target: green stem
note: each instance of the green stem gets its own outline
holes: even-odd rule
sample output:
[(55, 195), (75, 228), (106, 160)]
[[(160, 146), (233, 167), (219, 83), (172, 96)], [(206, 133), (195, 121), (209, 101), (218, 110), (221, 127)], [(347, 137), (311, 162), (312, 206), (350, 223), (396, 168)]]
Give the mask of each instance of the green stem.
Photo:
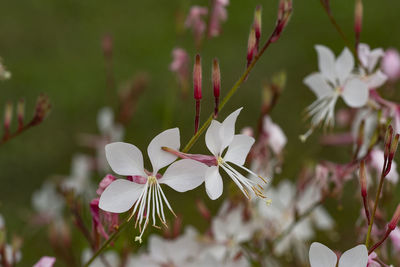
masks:
[[(384, 181), (385, 175), (384, 177), (385, 166), (383, 168), (379, 184), (378, 189), (376, 195), (375, 201), (373, 209), (371, 216), (370, 223), (369, 223), (367, 235), (365, 245), (368, 249), (371, 234), (372, 228), (374, 221), (374, 219), (381, 193)], [(386, 163), (386, 158), (385, 161), (384, 166), (387, 164)]]
[(108, 246), (119, 234), (128, 224), (129, 220), (125, 220), (121, 225), (120, 224), (117, 230), (107, 239), (97, 251), (84, 266), (85, 267), (87, 267), (101, 254)]
[[(263, 47), (255, 57), (254, 59), (244, 72), (229, 91), (228, 92), (221, 102), (219, 107), (219, 111), (221, 111), (226, 104), (238, 89), (246, 80), (249, 74), (259, 59), (272, 42), (272, 38), (275, 34), (276, 33), (276, 29), (275, 29), (268, 40)], [(212, 112), (208, 118), (203, 124), (197, 132), (192, 137), (186, 145), (182, 151), (182, 152), (187, 153), (190, 149), (196, 142), (201, 135), (206, 129), (210, 124), (213, 119), (214, 112)]]

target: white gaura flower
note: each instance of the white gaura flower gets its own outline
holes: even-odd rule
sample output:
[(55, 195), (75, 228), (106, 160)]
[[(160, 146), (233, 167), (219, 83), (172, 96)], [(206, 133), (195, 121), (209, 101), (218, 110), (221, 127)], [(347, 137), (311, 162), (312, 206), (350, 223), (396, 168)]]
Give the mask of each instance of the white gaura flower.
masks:
[[(310, 247), (309, 256), (311, 267), (336, 267), (337, 265), (338, 257), (334, 252), (324, 245), (315, 241)], [(359, 245), (343, 253), (340, 257), (338, 267), (366, 267), (368, 260), (368, 253), (367, 249), (365, 245)]]
[(334, 111), (336, 103), (339, 97), (342, 97), (345, 103), (349, 106), (355, 108), (364, 106), (368, 100), (369, 92), (367, 84), (361, 80), (361, 78), (353, 74), (354, 64), (354, 58), (348, 48), (345, 48), (336, 60), (332, 51), (327, 47), (320, 45), (316, 45), (315, 48), (318, 54), (319, 71), (309, 75), (302, 81), (317, 95), (317, 100), (309, 106), (306, 111), (311, 118), (311, 129), (304, 134), (300, 136), (301, 140), (305, 141), (315, 128), (323, 124), (326, 127), (333, 127), (334, 123)]
[[(100, 197), (99, 207), (104, 210), (109, 212), (120, 213), (127, 211), (133, 207), (131, 218), (137, 211), (136, 226), (139, 225), (141, 233), (134, 240), (141, 242), (141, 238), (147, 225), (152, 216), (153, 226), (158, 227), (156, 224), (156, 215), (164, 225), (166, 221), (163, 207), (165, 203), (170, 211), (174, 213), (160, 185), (161, 184), (166, 184), (178, 192), (184, 192), (195, 188), (203, 182), (206, 165), (192, 160), (186, 159), (171, 164), (178, 157), (162, 150), (161, 147), (167, 146), (178, 150), (180, 146), (180, 137), (178, 128), (173, 128), (165, 131), (156, 136), (150, 143), (147, 150), (151, 164), (153, 168), (152, 172), (145, 170), (143, 164), (143, 157), (141, 151), (135, 146), (130, 144), (119, 142), (109, 144), (105, 147), (107, 160), (114, 172), (120, 175), (134, 177), (134, 182), (122, 179), (117, 179), (107, 187)], [(168, 165), (170, 165), (162, 176), (157, 172)]]
[(385, 54), (382, 48), (378, 48), (371, 50), (368, 44), (360, 43), (358, 46), (358, 56), (361, 64), (360, 73), (362, 80), (367, 84), (368, 88), (373, 89), (377, 88), (383, 85), (387, 81), (388, 77), (379, 69), (377, 67), (379, 61)]
[[(206, 133), (205, 138), (206, 145), (215, 158), (216, 162), (216, 166), (209, 166), (205, 174), (205, 181), (206, 191), (209, 197), (214, 200), (220, 197), (223, 191), (223, 183), (222, 178), (219, 172), (220, 167), (224, 170), (246, 196), (250, 198), (249, 192), (253, 191), (255, 195), (262, 198), (266, 198), (261, 191), (262, 187), (255, 182), (247, 178), (237, 171), (233, 166), (235, 166), (257, 177), (259, 177), (266, 183), (265, 179), (243, 166), (247, 156), (255, 140), (251, 137), (246, 135), (240, 134), (235, 135), (235, 126), (236, 120), (242, 108), (240, 108), (232, 113), (221, 123), (215, 120), (212, 121)], [(227, 152), (223, 155), (226, 148), (228, 148)]]

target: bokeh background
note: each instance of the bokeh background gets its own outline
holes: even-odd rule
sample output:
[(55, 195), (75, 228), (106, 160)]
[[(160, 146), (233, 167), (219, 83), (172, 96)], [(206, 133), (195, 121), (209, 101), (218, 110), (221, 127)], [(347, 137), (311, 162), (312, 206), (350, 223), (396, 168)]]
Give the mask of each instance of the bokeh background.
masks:
[[(0, 213), (4, 215), (9, 231), (25, 235), (22, 266), (28, 266), (43, 254), (52, 255), (51, 249), (45, 241), (45, 230), (30, 231), (27, 222), (31, 208), (31, 195), (47, 179), (53, 175), (69, 175), (72, 156), (78, 152), (87, 152), (77, 144), (77, 134), (82, 133), (97, 133), (96, 115), (100, 107), (112, 105), (106, 91), (105, 64), (100, 44), (103, 35), (107, 33), (112, 35), (114, 42), (114, 68), (117, 84), (121, 85), (140, 72), (147, 72), (150, 81), (138, 103), (138, 108), (126, 131), (125, 141), (135, 144), (144, 151), (152, 138), (164, 129), (177, 126), (181, 129), (182, 144), (186, 143), (193, 131), (194, 102), (192, 98), (183, 99), (179, 97), (175, 76), (167, 69), (172, 59), (171, 50), (177, 46), (185, 48), (192, 59), (196, 53), (192, 35), (189, 30), (180, 31), (177, 25), (184, 19), (191, 5), (209, 5), (208, 1), (193, 1), (179, 0), (162, 1), (150, 0), (144, 1), (44, 0), (34, 1), (23, 0), (19, 1), (2, 1), (0, 12), (0, 54), (11, 73), (13, 79), (0, 83), (0, 108), (8, 101), (15, 102), (24, 97), (27, 105), (27, 118), (31, 115), (37, 97), (41, 92), (49, 95), (53, 107), (52, 112), (44, 123), (0, 147)], [(286, 71), (288, 82), (278, 104), (271, 114), (273, 120), (282, 127), (289, 140), (285, 153), (285, 161), (282, 174), (275, 179), (287, 178), (294, 179), (304, 163), (314, 160), (326, 159), (346, 162), (349, 158), (350, 148), (322, 148), (318, 143), (319, 131), (303, 145), (297, 137), (308, 129), (301, 112), (315, 98), (310, 90), (301, 83), (304, 76), (317, 69), (317, 60), (313, 45), (318, 44), (328, 45), (338, 54), (345, 45), (330, 23), (318, 0), (294, 1), (294, 13), (289, 25), (279, 41), (270, 47), (245, 83), (222, 112), (221, 118), (240, 106), (245, 107), (237, 123), (237, 129), (247, 126), (255, 127), (260, 109), (262, 83), (270, 78), (274, 73), (282, 70)], [(210, 78), (212, 58), (219, 57), (222, 76), (222, 94), (228, 91), (245, 68), (247, 40), (255, 6), (261, 3), (263, 7), (263, 41), (267, 38), (274, 25), (278, 1), (231, 0), (228, 10), (228, 20), (224, 23), (222, 36), (206, 41), (200, 53), (203, 59), (203, 84), (202, 119), (206, 118), (213, 108), (213, 101)], [(400, 48), (399, 19), (400, 2), (393, 0), (372, 1), (366, 0), (364, 4), (364, 19), (361, 40), (375, 47), (393, 47)], [(342, 238), (330, 242), (355, 241), (353, 225), (346, 227), (340, 221), (354, 221), (358, 214), (359, 205), (353, 191), (357, 185), (355, 181), (346, 192), (342, 204), (332, 201), (327, 204), (338, 223)], [(207, 227), (195, 210), (194, 201), (197, 197), (204, 198), (208, 206), (215, 212), (223, 198), (214, 202), (208, 201), (203, 186), (186, 195), (168, 193), (176, 211), (184, 215), (184, 224), (192, 224), (201, 229)], [(353, 41), (353, 1), (337, 0), (332, 2), (332, 11), (347, 36)], [(204, 152), (205, 148), (202, 137), (193, 151)], [(103, 177), (92, 177), (95, 183)]]

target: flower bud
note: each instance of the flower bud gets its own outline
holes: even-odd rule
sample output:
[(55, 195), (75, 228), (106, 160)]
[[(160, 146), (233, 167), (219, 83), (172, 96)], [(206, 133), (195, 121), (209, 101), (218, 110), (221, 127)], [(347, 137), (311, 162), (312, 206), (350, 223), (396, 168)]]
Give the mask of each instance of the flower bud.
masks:
[(255, 29), (252, 27), (249, 35), (247, 53), (247, 67), (250, 65), (253, 59), (253, 58), (257, 52), (256, 45), (256, 38)]
[(194, 68), (193, 73), (193, 79), (194, 93), (194, 97), (196, 100), (200, 100), (202, 97), (202, 74), (201, 59), (199, 54), (196, 55), (196, 56)]
[(393, 136), (393, 129), (391, 125), (389, 125), (389, 126), (386, 133), (384, 144), (384, 155), (386, 159), (389, 155), (390, 150), (391, 146), (391, 144)]
[(210, 212), (202, 200), (198, 199), (196, 201), (196, 206), (201, 215), (204, 219), (209, 220), (211, 219), (211, 215)]
[(261, 21), (262, 15), (262, 9), (261, 5), (258, 5), (256, 8), (254, 16), (254, 25), (253, 25), (255, 32), (255, 34), (257, 45), (258, 46), (261, 35), (262, 19)]
[(18, 126), (18, 130), (20, 130), (22, 129), (24, 124), (25, 108), (25, 103), (24, 99), (20, 99), (18, 102), (17, 106), (17, 110)]
[(39, 96), (37, 102), (35, 109), (35, 113), (33, 118), (31, 122), (30, 121), (30, 125), (36, 125), (42, 122), (47, 116), (50, 112), (51, 108), (51, 105), (48, 96), (47, 96), (43, 94)]
[(397, 207), (395, 212), (388, 226), (390, 228), (388, 229), (394, 230), (399, 222), (400, 218), (400, 203)]
[(109, 34), (105, 34), (102, 39), (102, 49), (105, 56), (108, 57), (112, 55), (113, 45), (113, 40), (111, 35)]
[(7, 136), (9, 134), (10, 126), (12, 118), (13, 106), (11, 102), (7, 102), (6, 107), (5, 105), (4, 122), (4, 126), (5, 136)]
[(399, 52), (395, 49), (391, 48), (386, 51), (382, 60), (381, 65), (382, 71), (387, 75), (389, 80), (394, 81), (395, 81), (400, 78), (400, 56)]
[(355, 14), (354, 18), (355, 20), (354, 24), (354, 28), (356, 39), (356, 45), (358, 46), (360, 34), (362, 29), (362, 25), (363, 7), (362, 0), (356, 0), (355, 3)]
[(215, 58), (213, 62), (212, 81), (213, 79), (213, 90), (215, 101), (214, 117), (217, 117), (219, 109), (219, 102), (221, 83), (220, 70), (219, 66), (218, 59)]

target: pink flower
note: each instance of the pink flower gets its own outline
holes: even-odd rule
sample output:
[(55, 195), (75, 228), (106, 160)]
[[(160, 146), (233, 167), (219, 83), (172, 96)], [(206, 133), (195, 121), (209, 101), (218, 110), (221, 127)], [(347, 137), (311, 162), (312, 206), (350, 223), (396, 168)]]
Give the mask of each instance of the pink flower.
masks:
[(381, 65), (382, 71), (388, 76), (389, 80), (395, 81), (396, 80), (400, 78), (400, 55), (396, 49), (391, 48), (391, 49), (386, 50)]
[(212, 12), (210, 18), (208, 32), (208, 37), (218, 37), (221, 32), (221, 22), (223, 22), (227, 20), (227, 15), (226, 6), (229, 5), (229, 0), (214, 0), (213, 5)]
[(208, 9), (204, 7), (197, 6), (193, 6), (190, 10), (188, 17), (186, 18), (185, 25), (186, 28), (191, 28), (193, 32), (196, 44), (199, 45), (204, 33), (206, 29), (206, 24), (204, 20), (204, 18), (208, 13)]
[(186, 88), (188, 83), (189, 71), (189, 57), (187, 53), (184, 49), (177, 47), (179, 48), (174, 48), (172, 52), (173, 60), (169, 67), (170, 70), (175, 73), (179, 82), (181, 86), (181, 87)]
[(52, 267), (54, 264), (56, 260), (56, 258), (52, 257), (44, 256), (32, 267)]

